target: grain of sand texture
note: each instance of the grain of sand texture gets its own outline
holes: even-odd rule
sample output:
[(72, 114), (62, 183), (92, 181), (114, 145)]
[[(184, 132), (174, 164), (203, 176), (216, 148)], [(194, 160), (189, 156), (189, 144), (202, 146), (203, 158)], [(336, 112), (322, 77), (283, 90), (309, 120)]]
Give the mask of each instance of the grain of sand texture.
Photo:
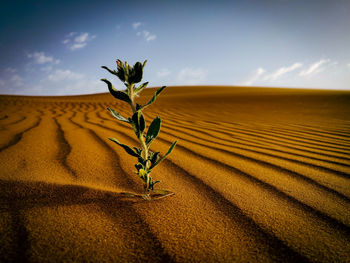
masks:
[[(116, 100), (109, 94), (63, 97), (38, 97), (0, 96), (0, 262), (350, 262), (350, 92), (259, 88), (219, 87), (168, 87), (152, 106), (145, 111), (147, 124), (158, 114), (163, 120), (160, 135), (151, 148), (165, 153), (174, 139), (179, 139), (179, 143), (167, 160), (153, 171), (154, 178), (163, 181), (157, 186), (176, 192), (173, 196), (154, 201), (126, 198), (121, 192), (142, 192), (142, 183), (133, 173), (135, 160), (106, 138), (114, 137), (127, 144), (136, 145), (135, 137), (126, 123), (119, 122), (110, 115), (105, 107), (112, 107), (129, 117), (129, 106)], [(139, 99), (144, 102), (153, 94), (154, 89), (147, 89)]]

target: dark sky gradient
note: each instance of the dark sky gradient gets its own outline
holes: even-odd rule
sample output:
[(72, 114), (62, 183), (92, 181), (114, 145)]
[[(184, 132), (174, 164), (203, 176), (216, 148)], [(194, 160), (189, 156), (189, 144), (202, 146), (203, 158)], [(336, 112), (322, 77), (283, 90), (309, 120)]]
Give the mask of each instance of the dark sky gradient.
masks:
[[(350, 1), (345, 0), (295, 1), (282, 0), (256, 1), (164, 1), (157, 0), (141, 1), (2, 1), (0, 12), (0, 94), (41, 94), (46, 95), (92, 93), (105, 91), (104, 85), (98, 81), (102, 77), (110, 77), (99, 67), (104, 64), (113, 68), (116, 57), (132, 62), (149, 59), (145, 77), (153, 85), (188, 85), (201, 84), (277, 86), (337, 89), (350, 89)], [(81, 48), (73, 49), (71, 45), (62, 43), (72, 32), (71, 42), (81, 35)], [(136, 28), (132, 26), (136, 23), (140, 23)]]

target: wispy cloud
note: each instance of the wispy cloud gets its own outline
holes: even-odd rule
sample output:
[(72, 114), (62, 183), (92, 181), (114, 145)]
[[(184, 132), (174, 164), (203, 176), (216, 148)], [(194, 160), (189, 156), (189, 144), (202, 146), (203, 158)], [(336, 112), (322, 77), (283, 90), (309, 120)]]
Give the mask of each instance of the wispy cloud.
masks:
[[(40, 85), (36, 85), (36, 93), (46, 94), (65, 95), (81, 94), (94, 93), (106, 91), (105, 86), (99, 80), (93, 79), (89, 79), (89, 76), (82, 73), (75, 72), (71, 70), (67, 69), (56, 69), (53, 73), (42, 79), (41, 78)], [(45, 87), (50, 87), (50, 90), (49, 90)]]
[(274, 81), (281, 77), (282, 76), (299, 68), (302, 67), (302, 63), (297, 62), (292, 65), (288, 67), (282, 67), (278, 69), (274, 72), (264, 77), (264, 80), (267, 81)]
[(52, 81), (45, 78), (41, 80), (40, 85), (33, 85), (26, 88), (22, 93), (23, 94), (47, 95), (70, 95), (95, 93), (102, 92), (106, 91), (105, 87), (101, 81), (95, 79), (91, 79), (85, 78), (73, 80), (65, 81)]
[(73, 72), (69, 70), (67, 70), (57, 69), (56, 71), (49, 75), (48, 75), (47, 79), (51, 81), (56, 82), (70, 80), (79, 80), (83, 78), (85, 76), (82, 74)]
[(83, 94), (103, 92), (106, 91), (105, 86), (99, 80), (93, 79), (89, 79), (83, 74), (73, 72), (69, 70), (62, 70), (61, 72), (57, 72), (53, 78), (49, 79), (44, 79), (41, 84), (42, 87), (46, 87), (48, 82), (52, 86), (55, 91), (55, 95), (64, 95)]
[(259, 67), (261, 68), (256, 69), (254, 73), (247, 81), (243, 82), (243, 85), (251, 85), (257, 81), (260, 77), (261, 76), (266, 72), (263, 68)]
[(309, 68), (306, 69), (301, 71), (299, 74), (301, 76), (307, 76), (311, 75), (316, 74), (324, 70), (326, 68), (321, 66), (323, 66), (331, 61), (328, 59), (322, 59), (310, 65)]
[(161, 69), (161, 70), (157, 72), (157, 76), (160, 78), (167, 76), (171, 73), (167, 68), (165, 68)]
[[(310, 64), (304, 65), (306, 63), (296, 62), (288, 66), (284, 66), (272, 71), (266, 71), (261, 67), (255, 70), (253, 74), (249, 78), (241, 84), (246, 85), (277, 85), (294, 86), (315, 87), (319, 88), (324, 86), (327, 80), (331, 78), (337, 78), (342, 70), (341, 70), (339, 61), (334, 61), (330, 59), (320, 59), (320, 60)], [(317, 73), (322, 72), (322, 71), (326, 72), (320, 76), (315, 77)], [(350, 69), (350, 62), (348, 66)]]
[(87, 32), (80, 33), (74, 32), (70, 32), (62, 42), (64, 44), (72, 51), (83, 48), (87, 45), (87, 43), (97, 37)]
[(149, 42), (156, 39), (157, 38), (156, 35), (150, 33), (149, 31), (143, 30), (144, 31), (140, 31), (135, 34), (138, 36), (143, 36), (143, 38), (147, 41), (145, 42)]
[(193, 69), (195, 68), (186, 68), (188, 67), (181, 69), (178, 75), (177, 79), (179, 84), (190, 85), (202, 84), (202, 83), (206, 81), (207, 75), (207, 70), (205, 70), (201, 68)]
[(134, 22), (132, 25), (132, 26), (135, 30), (143, 24), (140, 22)]
[(24, 81), (15, 68), (7, 67), (9, 68), (7, 68), (0, 72), (0, 93), (5, 94), (19, 94), (18, 89), (20, 89), (24, 87)]
[(60, 88), (60, 93), (61, 95), (70, 94), (92, 94), (102, 92), (107, 92), (106, 89), (105, 85), (101, 81), (94, 79), (87, 79), (83, 79), (78, 81), (68, 83), (67, 85), (63, 85), (61, 89)]
[(294, 71), (299, 68), (304, 64), (297, 62), (289, 66), (284, 66), (279, 68), (271, 73), (267, 74), (267, 72), (264, 68), (260, 67), (254, 71), (254, 72), (250, 78), (242, 83), (244, 85), (253, 85), (254, 83), (273, 82), (277, 80), (283, 76), (289, 73)]
[(46, 63), (55, 64), (59, 64), (60, 62), (60, 60), (56, 59), (55, 60), (53, 56), (46, 55), (44, 52), (35, 52), (31, 53), (28, 53), (27, 56), (28, 58), (32, 59), (32, 61), (36, 64), (48, 64)]
[[(158, 37), (154, 34), (153, 34), (147, 30), (143, 30), (141, 31), (137, 31), (136, 35), (139, 36), (143, 37), (146, 42), (149, 42), (154, 40)], [(133, 26), (134, 30), (136, 30), (140, 27), (144, 25), (140, 22), (135, 22), (132, 24), (132, 28)]]
[(49, 55), (44, 52), (34, 51), (36, 52), (28, 53), (26, 55), (29, 60), (29, 62), (25, 64), (24, 68), (26, 72), (33, 74), (37, 73), (37, 70), (40, 69), (41, 71), (48, 72), (52, 71), (53, 68), (59, 64), (60, 64), (60, 60), (55, 58), (51, 55)]

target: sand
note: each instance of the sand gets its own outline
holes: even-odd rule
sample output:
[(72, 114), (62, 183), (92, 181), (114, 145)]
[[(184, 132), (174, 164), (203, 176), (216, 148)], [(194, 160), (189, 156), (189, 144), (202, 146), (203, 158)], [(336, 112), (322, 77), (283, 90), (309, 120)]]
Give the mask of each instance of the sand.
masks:
[[(153, 171), (153, 178), (162, 181), (157, 187), (175, 191), (174, 196), (148, 202), (144, 200), (122, 196), (122, 192), (142, 192), (142, 183), (133, 173), (135, 160), (107, 138), (114, 137), (124, 143), (136, 146), (137, 141), (126, 123), (118, 122), (105, 108), (112, 107), (127, 117), (130, 113), (127, 105), (108, 94), (62, 97), (0, 96), (0, 262), (308, 262), (349, 262), (350, 246), (350, 92), (311, 90), (203, 86), (205, 87), (168, 87), (145, 113), (147, 124), (157, 115), (162, 118), (162, 130), (151, 148), (165, 153), (172, 142), (178, 138), (179, 143), (170, 156)], [(144, 103), (153, 94), (154, 89), (147, 89), (139, 100)]]

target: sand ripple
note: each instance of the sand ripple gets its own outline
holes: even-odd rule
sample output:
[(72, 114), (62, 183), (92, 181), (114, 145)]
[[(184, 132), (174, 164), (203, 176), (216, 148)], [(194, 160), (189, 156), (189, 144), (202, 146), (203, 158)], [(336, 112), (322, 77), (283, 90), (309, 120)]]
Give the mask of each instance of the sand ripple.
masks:
[[(112, 107), (127, 116), (129, 112), (127, 105), (117, 102), (108, 94), (65, 97), (36, 97), (0, 96), (0, 262), (250, 262), (349, 262), (350, 243), (350, 92), (342, 92), (220, 87), (171, 87), (145, 113), (147, 124), (158, 114), (163, 120), (160, 136), (151, 148), (165, 152), (173, 140), (180, 139), (177, 148), (152, 174), (161, 181), (160, 187), (176, 192), (175, 196), (151, 202), (131, 199), (121, 195), (125, 191), (142, 192), (142, 185), (133, 173), (134, 160), (117, 147), (108, 141), (107, 137), (115, 137), (127, 144), (138, 145), (128, 125), (115, 120), (105, 108)], [(151, 96), (153, 90), (149, 88), (139, 100), (144, 101)]]

